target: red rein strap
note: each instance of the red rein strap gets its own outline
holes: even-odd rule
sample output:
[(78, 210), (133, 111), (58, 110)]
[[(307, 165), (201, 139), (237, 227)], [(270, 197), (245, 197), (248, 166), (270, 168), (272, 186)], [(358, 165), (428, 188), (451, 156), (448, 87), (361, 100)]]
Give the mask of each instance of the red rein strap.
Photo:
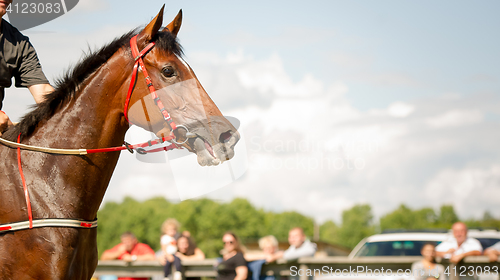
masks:
[[(150, 140), (150, 141), (133, 145), (128, 145), (124, 146), (107, 148), (95, 149), (88, 149), (86, 150), (87, 154), (106, 152), (120, 151), (125, 150), (130, 150), (128, 151), (135, 150), (139, 150), (146, 147), (150, 147), (154, 145), (160, 144), (166, 141), (169, 141), (175, 138), (172, 134), (169, 136), (154, 140)], [(181, 147), (173, 143), (172, 144), (166, 147), (162, 148), (160, 148), (160, 150), (164, 150), (166, 151), (170, 150)], [(155, 152), (158, 150), (151, 150), (146, 152), (151, 152)]]
[[(21, 151), (20, 147), (17, 148), (18, 166), (22, 182), (25, 196), (29, 220), (29, 229), (33, 228), (33, 220), (31, 206), (29, 195), (25, 179), (22, 168), (21, 161)], [(19, 133), (17, 142), (20, 143), (20, 139), (21, 135)]]

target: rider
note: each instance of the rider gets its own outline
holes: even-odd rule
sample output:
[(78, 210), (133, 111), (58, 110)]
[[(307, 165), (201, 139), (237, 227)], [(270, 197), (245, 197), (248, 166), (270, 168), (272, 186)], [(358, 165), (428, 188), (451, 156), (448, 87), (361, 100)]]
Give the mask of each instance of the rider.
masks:
[[(2, 108), (2, 102), (4, 98), (4, 88), (12, 86), (12, 77), (15, 77), (15, 87), (27, 87), (33, 96), (36, 103), (40, 103), (44, 100), (44, 96), (54, 90), (48, 81), (43, 72), (35, 50), (29, 41), (29, 38), (22, 34), (8, 22), (2, 18), (6, 13), (7, 6), (12, 3), (12, 0), (0, 0), (0, 109)], [(0, 111), (0, 135), (12, 123), (4, 112)]]

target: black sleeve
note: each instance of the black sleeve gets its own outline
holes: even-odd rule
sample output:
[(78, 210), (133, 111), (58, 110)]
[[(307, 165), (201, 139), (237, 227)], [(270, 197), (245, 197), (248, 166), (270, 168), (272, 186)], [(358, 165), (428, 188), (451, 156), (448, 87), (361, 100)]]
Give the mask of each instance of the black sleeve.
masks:
[(18, 69), (14, 75), (15, 79), (15, 87), (25, 87), (38, 84), (48, 84), (49, 82), (44, 74), (35, 50), (29, 41), (26, 40), (19, 46), (22, 47), (21, 53), (22, 57)]
[(237, 256), (236, 254), (234, 259), (235, 267), (235, 268), (241, 266), (247, 266), (247, 263), (242, 253), (237, 253)]

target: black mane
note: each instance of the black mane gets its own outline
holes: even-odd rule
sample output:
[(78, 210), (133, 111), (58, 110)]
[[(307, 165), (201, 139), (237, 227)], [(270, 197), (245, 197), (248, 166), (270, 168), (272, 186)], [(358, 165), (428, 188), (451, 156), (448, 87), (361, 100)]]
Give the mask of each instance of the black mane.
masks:
[[(89, 51), (72, 70), (67, 71), (62, 78), (57, 80), (54, 91), (46, 96), (44, 102), (34, 105), (34, 109), (25, 115), (18, 124), (9, 128), (1, 137), (11, 141), (16, 141), (20, 133), (22, 138), (30, 136), (35, 130), (39, 123), (50, 118), (61, 108), (76, 97), (78, 86), (88, 77), (100, 67), (109, 60), (109, 58), (121, 48), (125, 48), (130, 49), (129, 42), (132, 37), (137, 34), (137, 31), (133, 30), (117, 38), (97, 51)], [(183, 54), (182, 49), (176, 38), (169, 32), (158, 32), (153, 39), (156, 48), (181, 56)]]

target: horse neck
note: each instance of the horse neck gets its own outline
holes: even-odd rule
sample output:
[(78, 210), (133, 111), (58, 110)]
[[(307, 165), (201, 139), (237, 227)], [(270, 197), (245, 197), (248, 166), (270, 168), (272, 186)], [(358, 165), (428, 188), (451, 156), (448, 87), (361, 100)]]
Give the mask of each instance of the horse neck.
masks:
[(67, 148), (84, 148), (86, 149), (107, 147), (122, 144), (124, 136), (128, 126), (123, 117), (123, 103), (124, 97), (122, 93), (125, 87), (125, 83), (130, 73), (115, 70), (127, 67), (127, 62), (119, 52), (110, 58), (107, 63), (103, 65), (78, 86), (76, 91), (74, 100), (69, 102), (57, 112), (35, 133), (34, 137), (39, 141), (49, 141), (53, 144)]
[[(124, 120), (123, 113), (124, 90), (126, 93), (126, 82), (131, 72), (120, 71), (116, 69), (131, 69), (130, 64), (119, 51), (105, 64), (87, 78), (78, 88), (75, 99), (67, 104), (42, 125), (29, 140), (32, 144), (55, 148), (71, 148), (88, 149), (121, 146), (129, 124)], [(94, 219), (119, 157), (120, 152), (105, 153), (91, 154), (84, 156), (70, 156), (38, 155), (44, 162), (38, 177), (47, 178), (56, 183), (47, 183), (44, 187), (52, 189), (55, 193), (60, 192), (60, 188), (65, 188), (69, 185), (67, 193), (58, 197), (57, 204), (70, 203), (74, 206), (72, 212), (58, 213), (64, 216), (74, 216), (84, 219)], [(45, 197), (46, 201), (40, 201), (49, 215), (54, 215), (49, 205), (53, 198)]]

